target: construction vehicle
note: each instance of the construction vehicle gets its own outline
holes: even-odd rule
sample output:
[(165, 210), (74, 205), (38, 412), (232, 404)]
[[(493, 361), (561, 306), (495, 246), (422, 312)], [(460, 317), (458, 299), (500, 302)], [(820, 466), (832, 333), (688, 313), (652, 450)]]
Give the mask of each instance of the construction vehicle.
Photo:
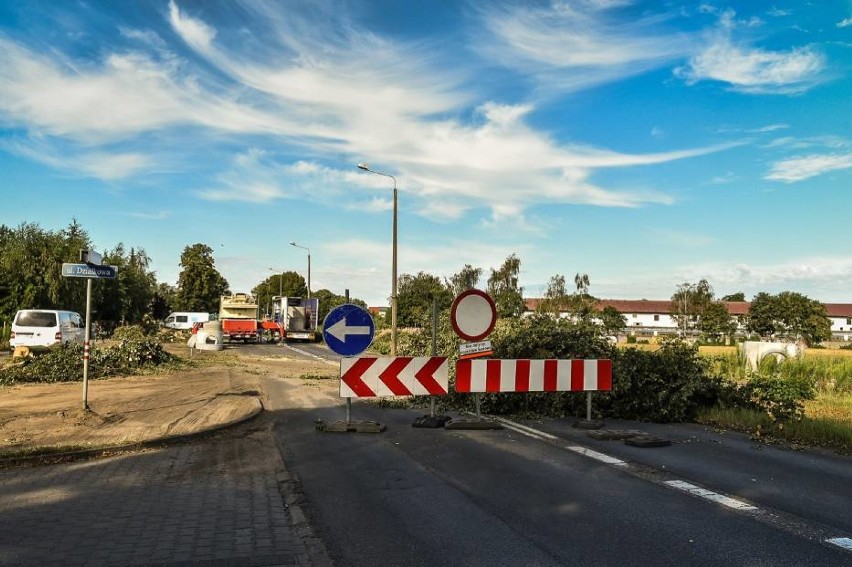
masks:
[(257, 343), (259, 339), (258, 326), (258, 305), (250, 294), (243, 293), (221, 296), (220, 303), (219, 319), (221, 323), (223, 338), (231, 342), (235, 340), (241, 340), (245, 343), (251, 341)]
[(318, 325), (318, 298), (305, 299), (296, 297), (273, 297), (273, 303), (276, 322), (280, 324), (282, 339), (286, 341), (297, 340), (312, 342), (316, 340), (316, 333)]

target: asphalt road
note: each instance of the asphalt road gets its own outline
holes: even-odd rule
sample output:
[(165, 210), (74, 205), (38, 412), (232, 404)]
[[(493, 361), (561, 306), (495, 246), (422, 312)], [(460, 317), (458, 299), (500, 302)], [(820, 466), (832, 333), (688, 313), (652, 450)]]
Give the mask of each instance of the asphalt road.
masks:
[[(373, 420), (388, 425), (384, 433), (322, 433), (314, 429), (316, 419), (332, 422), (346, 417), (341, 400), (322, 408), (275, 411), (276, 436), (289, 470), (298, 478), (310, 521), (337, 566), (398, 565), (851, 565), (852, 551), (841, 547), (852, 534), (852, 459), (807, 451), (797, 452), (756, 445), (738, 434), (722, 434), (691, 425), (668, 426), (611, 422), (607, 428), (640, 428), (675, 441), (671, 447), (642, 449), (611, 441), (595, 441), (563, 419), (497, 431), (467, 431), (413, 428), (411, 424), (422, 412), (388, 408), (356, 401), (352, 409), (352, 420)], [(577, 447), (589, 448), (621, 461), (610, 465), (577, 452)], [(269, 384), (272, 409), (287, 395), (286, 387)], [(317, 344), (311, 355), (337, 358)]]

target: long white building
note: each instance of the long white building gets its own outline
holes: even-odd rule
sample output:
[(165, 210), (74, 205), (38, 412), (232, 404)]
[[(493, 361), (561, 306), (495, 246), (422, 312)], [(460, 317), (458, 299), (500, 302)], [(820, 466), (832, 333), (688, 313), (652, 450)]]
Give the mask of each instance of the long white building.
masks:
[[(600, 311), (609, 306), (613, 307), (626, 318), (627, 322), (625, 331), (632, 334), (641, 335), (651, 335), (676, 332), (678, 325), (670, 314), (672, 310), (672, 302), (668, 300), (604, 300), (596, 301), (596, 309)], [(827, 314), (832, 324), (832, 332), (835, 338), (846, 341), (852, 340), (852, 304), (825, 303)], [(732, 316), (742, 318), (748, 314), (750, 302), (722, 302)], [(526, 312), (531, 313), (536, 311), (542, 300), (538, 298), (527, 298), (525, 302)]]

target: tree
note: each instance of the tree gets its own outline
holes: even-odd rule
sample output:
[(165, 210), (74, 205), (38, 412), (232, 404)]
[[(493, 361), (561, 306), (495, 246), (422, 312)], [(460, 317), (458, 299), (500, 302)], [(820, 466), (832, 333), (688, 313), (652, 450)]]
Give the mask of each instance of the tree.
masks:
[(399, 279), (397, 295), (397, 321), (399, 326), (406, 327), (424, 327), (430, 325), (433, 309), (433, 301), (437, 302), (438, 311), (447, 310), (451, 306), (453, 299), (452, 291), (437, 277), (420, 271), (417, 275), (403, 274)]
[(496, 270), (492, 269), (487, 284), (487, 292), (495, 302), (499, 317), (518, 317), (524, 312), (524, 302), (522, 294), (523, 289), (518, 284), (518, 277), (520, 270), (520, 260), (513, 253), (504, 262), (500, 268)]
[[(327, 289), (320, 289), (312, 293), (312, 297), (318, 299), (318, 320), (321, 325), (329, 312), (336, 307), (347, 302), (345, 295), (336, 294)], [(367, 304), (363, 300), (356, 298), (350, 298), (348, 302), (362, 307), (367, 309)]]
[(141, 323), (145, 315), (150, 313), (152, 303), (157, 290), (156, 275), (149, 270), (150, 260), (144, 250), (132, 248), (127, 253), (123, 243), (119, 243), (113, 249), (104, 251), (103, 258), (104, 265), (115, 265), (118, 269), (116, 280), (96, 280), (95, 284), (93, 304), (99, 320), (115, 323)]
[(151, 302), (150, 311), (153, 317), (157, 320), (161, 321), (167, 317), (174, 309), (176, 302), (176, 296), (177, 292), (176, 288), (166, 283), (158, 283), (158, 284)]
[(454, 297), (467, 290), (476, 288), (482, 273), (482, 268), (474, 268), (469, 264), (465, 264), (465, 266), (457, 273), (452, 276), (446, 286), (451, 290)]
[(687, 334), (697, 323), (705, 310), (713, 301), (714, 294), (712, 288), (706, 279), (702, 279), (697, 284), (687, 283), (680, 284), (671, 299), (672, 303), (671, 317), (677, 322), (682, 334)]
[(549, 313), (558, 317), (563, 310), (567, 308), (568, 300), (565, 277), (558, 274), (551, 277), (548, 283), (543, 300), (539, 305), (539, 311)]
[(763, 292), (756, 295), (750, 305), (747, 329), (764, 337), (775, 337), (792, 340), (802, 340), (809, 345), (818, 344), (831, 337), (831, 323), (823, 304), (800, 293), (786, 291), (774, 296)]
[(745, 295), (743, 292), (735, 292), (737, 293), (727, 295), (722, 297), (720, 301), (735, 302), (746, 302)]
[(602, 327), (607, 335), (617, 335), (622, 332), (623, 332), (627, 324), (627, 318), (612, 306), (606, 306), (598, 316)]
[(182, 311), (201, 312), (218, 312), (221, 296), (229, 293), (228, 281), (215, 269), (212, 248), (204, 244), (197, 243), (186, 247), (181, 254), (180, 264), (183, 269), (179, 276), (177, 287), (177, 308)]
[(61, 231), (48, 231), (33, 223), (24, 223), (13, 229), (0, 224), (0, 319), (9, 321), (18, 309), (32, 308), (67, 309), (83, 313), (85, 306), (85, 281), (61, 276), (61, 264), (65, 262), (78, 263), (80, 249), (91, 248), (89, 237), (74, 218), (68, 227)]
[(588, 274), (581, 274), (577, 273), (574, 279), (576, 292), (570, 296), (568, 302), (569, 310), (576, 321), (588, 324), (592, 323), (596, 315), (594, 307), (596, 299), (589, 294), (590, 280)]
[(278, 296), (307, 298), (307, 287), (304, 277), (294, 271), (288, 271), (286, 272), (272, 275), (267, 278), (254, 287), (251, 291), (257, 302), (263, 312), (272, 301), (272, 298)]
[(723, 338), (733, 336), (737, 328), (737, 323), (723, 302), (711, 302), (704, 310), (698, 323), (698, 328), (705, 337), (711, 340), (718, 341)]

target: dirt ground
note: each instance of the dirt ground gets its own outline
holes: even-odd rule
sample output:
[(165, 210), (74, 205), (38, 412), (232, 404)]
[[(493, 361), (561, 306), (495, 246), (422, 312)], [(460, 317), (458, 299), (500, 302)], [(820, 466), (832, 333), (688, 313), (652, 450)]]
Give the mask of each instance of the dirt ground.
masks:
[[(266, 401), (259, 377), (269, 375), (285, 378), (315, 377), (336, 378), (336, 367), (317, 361), (308, 361), (278, 357), (264, 358), (211, 357), (199, 368), (160, 375), (121, 377), (88, 381), (88, 410), (84, 410), (82, 380), (55, 384), (25, 384), (0, 388), (0, 457), (54, 450), (112, 447), (201, 432), (242, 420), (261, 411)], [(306, 396), (305, 403), (310, 405), (311, 388), (293, 390), (297, 396)], [(300, 404), (300, 399), (292, 399), (294, 405)]]

